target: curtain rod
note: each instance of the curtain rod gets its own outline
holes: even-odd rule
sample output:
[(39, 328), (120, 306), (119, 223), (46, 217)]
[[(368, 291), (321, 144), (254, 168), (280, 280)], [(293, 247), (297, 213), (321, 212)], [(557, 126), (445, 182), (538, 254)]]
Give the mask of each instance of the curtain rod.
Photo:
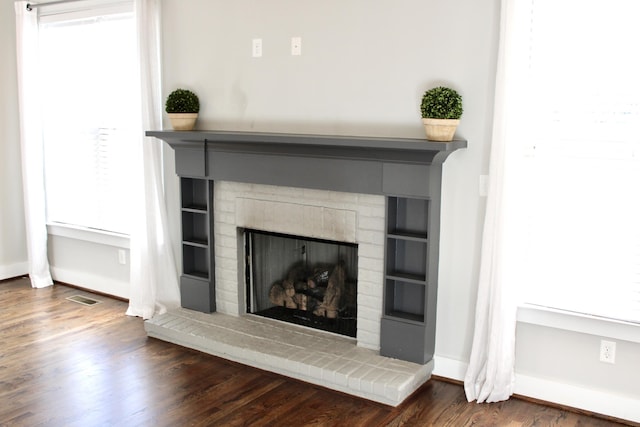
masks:
[(53, 1), (49, 2), (36, 4), (28, 3), (27, 2), (26, 9), (27, 11), (31, 11), (35, 8), (43, 6), (47, 6), (51, 5), (67, 3), (79, 1), (82, 1), (80, 0), (56, 0), (58, 1)]

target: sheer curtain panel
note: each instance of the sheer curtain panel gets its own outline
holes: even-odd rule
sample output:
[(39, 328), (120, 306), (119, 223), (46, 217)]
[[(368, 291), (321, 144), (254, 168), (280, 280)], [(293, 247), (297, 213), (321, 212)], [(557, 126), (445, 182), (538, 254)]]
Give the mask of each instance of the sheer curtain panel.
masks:
[[(132, 212), (134, 217), (132, 226), (130, 247), (131, 267), (130, 278), (131, 284), (130, 301), (127, 314), (148, 319), (180, 304), (177, 272), (168, 229), (168, 224), (163, 185), (162, 160), (162, 147), (159, 141), (146, 137), (142, 131), (137, 142), (138, 152), (136, 160), (138, 174), (134, 180), (136, 187)], [(161, 129), (162, 102), (160, 87), (159, 20), (159, 6), (157, 0), (135, 0), (135, 12), (137, 24), (141, 97), (141, 109), (143, 129)]]
[(528, 190), (518, 181), (516, 172), (523, 166), (518, 160), (521, 148), (516, 135), (526, 131), (525, 125), (521, 119), (526, 112), (512, 108), (523, 87), (517, 80), (519, 75), (517, 69), (523, 62), (516, 59), (527, 52), (518, 52), (516, 40), (505, 36), (514, 25), (518, 25), (516, 18), (522, 16), (515, 11), (523, 2), (516, 0), (503, 0), (501, 7), (501, 21), (494, 109), (494, 118), (490, 159), (489, 188), (482, 242), (481, 261), (475, 319), (475, 325), (470, 362), (465, 378), (465, 393), (469, 401), (494, 402), (508, 399), (513, 394), (514, 378), (516, 314), (518, 302), (516, 287), (522, 273), (516, 243), (523, 227), (518, 223), (523, 219), (518, 209), (516, 194), (521, 195)]
[(26, 11), (27, 1), (18, 1), (14, 3), (16, 18), (17, 63), (22, 170), (23, 190), (29, 273), (32, 286), (37, 288), (53, 285), (47, 253), (47, 238), (42, 139), (38, 90), (38, 20), (36, 11)]

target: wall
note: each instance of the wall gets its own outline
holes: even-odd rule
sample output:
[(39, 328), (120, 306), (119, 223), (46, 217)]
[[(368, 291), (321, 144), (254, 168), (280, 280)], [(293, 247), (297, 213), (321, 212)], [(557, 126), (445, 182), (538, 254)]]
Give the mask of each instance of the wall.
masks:
[[(59, 235), (49, 235), (48, 244), (48, 250), (51, 272), (54, 279), (61, 282), (71, 284), (102, 293), (123, 298), (129, 298), (129, 262), (128, 239), (119, 239), (114, 243), (110, 243), (108, 238), (98, 242)], [(125, 264), (120, 264), (119, 249), (124, 251)]]
[(17, 82), (15, 62), (15, 28), (13, 2), (3, 0), (0, 4), (0, 55), (3, 65), (0, 69), (0, 133), (0, 280), (24, 274), (28, 271), (24, 224), (24, 212), (22, 194), (22, 186), (19, 135)]
[[(469, 148), (454, 153), (445, 162), (435, 374), (462, 379), (468, 362), (472, 338), (485, 199), (479, 197), (479, 175), (488, 172), (500, 0), (479, 2), (472, 0), (405, 0), (394, 2), (343, 0), (239, 0), (235, 1), (203, 0), (163, 0), (163, 62), (164, 96), (179, 86), (197, 91), (202, 106), (198, 125), (199, 129), (215, 129), (411, 137), (423, 137), (418, 106), (423, 90), (438, 84), (450, 84), (463, 95), (465, 111), (457, 134), (469, 141)], [(619, 359), (615, 366), (597, 362), (600, 336), (529, 324), (519, 323), (516, 392), (614, 415), (640, 418), (638, 412), (620, 410), (632, 406), (640, 408), (640, 390), (627, 384), (638, 384), (639, 345), (618, 340)], [(172, 236), (178, 236), (177, 184), (173, 172), (173, 153), (166, 149), (166, 160)], [(302, 36), (302, 57), (290, 56), (290, 37)], [(263, 38), (263, 57), (251, 58), (251, 39)]]

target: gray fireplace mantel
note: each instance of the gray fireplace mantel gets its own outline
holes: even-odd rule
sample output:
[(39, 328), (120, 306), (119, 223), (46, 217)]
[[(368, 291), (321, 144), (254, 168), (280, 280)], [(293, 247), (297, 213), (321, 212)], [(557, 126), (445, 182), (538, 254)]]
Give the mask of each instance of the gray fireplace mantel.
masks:
[(183, 272), (180, 279), (182, 307), (205, 312), (215, 312), (215, 258), (213, 205), (215, 180), (381, 195), (386, 197), (384, 278), (380, 341), (381, 355), (423, 364), (429, 363), (434, 353), (439, 250), (442, 165), (446, 158), (456, 150), (468, 146), (464, 139), (443, 143), (418, 139), (220, 131), (147, 131), (146, 135), (164, 140), (175, 150), (176, 172), (181, 178), (181, 191)]
[(432, 196), (436, 184), (439, 193), (441, 165), (448, 156), (456, 150), (468, 146), (465, 140), (455, 140), (447, 143), (405, 138), (346, 136), (226, 131), (148, 131), (145, 135), (165, 140), (176, 152), (176, 171), (179, 176), (198, 177), (214, 180), (222, 180), (373, 194), (386, 194), (428, 197)]

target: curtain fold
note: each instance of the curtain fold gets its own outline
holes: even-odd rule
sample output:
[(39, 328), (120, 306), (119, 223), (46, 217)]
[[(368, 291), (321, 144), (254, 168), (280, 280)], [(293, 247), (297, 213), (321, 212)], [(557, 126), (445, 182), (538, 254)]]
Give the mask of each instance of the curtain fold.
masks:
[[(138, 175), (134, 181), (135, 188), (130, 249), (130, 279), (131, 285), (130, 300), (127, 314), (148, 319), (180, 304), (178, 278), (169, 233), (167, 214), (164, 198), (162, 163), (162, 144), (153, 138), (145, 137), (143, 130), (139, 137), (136, 162)], [(137, 26), (142, 123), (143, 129), (160, 129), (162, 108), (160, 80), (160, 50), (159, 46), (160, 22), (160, 8), (157, 0), (134, 0)]]
[(37, 288), (46, 287), (53, 284), (48, 260), (47, 247), (46, 213), (42, 140), (42, 132), (38, 94), (38, 66), (37, 62), (38, 44), (38, 26), (37, 11), (26, 11), (27, 1), (18, 1), (14, 3), (16, 18), (17, 64), (19, 104), (21, 156), (26, 238), (28, 256), (29, 274), (32, 287)]
[(518, 199), (526, 189), (518, 183), (519, 179), (514, 171), (518, 171), (521, 146), (517, 139), (517, 132), (524, 132), (519, 120), (523, 112), (509, 107), (517, 104), (511, 101), (521, 94), (521, 83), (516, 82), (521, 74), (515, 72), (518, 64), (512, 55), (520, 55), (514, 47), (514, 41), (510, 32), (518, 16), (516, 10), (518, 0), (503, 0), (501, 6), (500, 40), (497, 66), (492, 143), (490, 157), (489, 185), (482, 243), (481, 260), (475, 318), (475, 325), (470, 362), (464, 379), (466, 396), (469, 401), (492, 402), (507, 400), (513, 393), (514, 379), (516, 315), (519, 295), (517, 287), (518, 278), (521, 274), (519, 254), (514, 245), (523, 229), (518, 226), (523, 217), (518, 212)]

